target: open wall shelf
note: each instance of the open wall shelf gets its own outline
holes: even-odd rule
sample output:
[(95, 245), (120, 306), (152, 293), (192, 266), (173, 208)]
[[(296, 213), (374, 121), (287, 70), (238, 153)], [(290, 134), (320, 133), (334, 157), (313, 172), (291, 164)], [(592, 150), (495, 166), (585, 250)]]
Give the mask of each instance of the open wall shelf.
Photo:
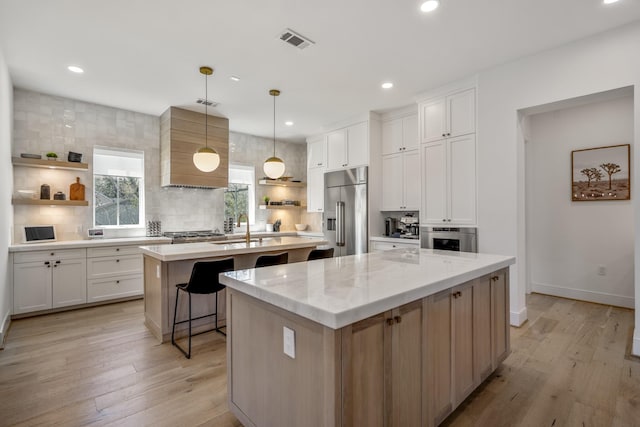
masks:
[(12, 157), (12, 164), (15, 166), (19, 166), (39, 168), (58, 169), (73, 170), (77, 170), (84, 171), (88, 170), (88, 164), (86, 163), (75, 162), (57, 161), (42, 159), (35, 159), (16, 157)]
[(28, 205), (51, 206), (88, 206), (89, 202), (85, 200), (81, 201), (77, 200), (57, 200), (25, 199), (15, 198), (11, 200), (13, 205)]

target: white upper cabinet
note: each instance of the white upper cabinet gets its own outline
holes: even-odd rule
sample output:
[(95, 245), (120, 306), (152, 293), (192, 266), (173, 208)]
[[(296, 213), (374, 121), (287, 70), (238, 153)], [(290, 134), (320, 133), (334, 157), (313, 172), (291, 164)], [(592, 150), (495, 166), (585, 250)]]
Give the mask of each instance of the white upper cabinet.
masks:
[(476, 152), (475, 135), (471, 134), (455, 138), (448, 138), (422, 145), (422, 207), (420, 211), (420, 223), (426, 225), (476, 225)]
[(419, 176), (420, 164), (419, 150), (413, 150), (382, 156), (382, 211), (416, 211), (420, 209), (420, 180)]
[(326, 141), (324, 136), (318, 136), (320, 137), (311, 138), (307, 140), (307, 168), (326, 167), (327, 157)]
[(316, 167), (307, 169), (307, 212), (324, 212), (324, 175), (325, 169), (321, 167)]
[(326, 135), (327, 157), (327, 170), (336, 170), (361, 166), (368, 165), (369, 146), (368, 123), (363, 122), (348, 127), (331, 132)]
[(411, 116), (398, 118), (386, 121), (382, 125), (382, 154), (386, 155), (419, 148), (418, 129), (418, 119), (416, 114)]
[(420, 138), (423, 143), (436, 141), (443, 138), (454, 137), (474, 133), (476, 129), (475, 116), (475, 89), (472, 88), (452, 94), (448, 96), (428, 101), (421, 104), (420, 109), (421, 122), (420, 127)]

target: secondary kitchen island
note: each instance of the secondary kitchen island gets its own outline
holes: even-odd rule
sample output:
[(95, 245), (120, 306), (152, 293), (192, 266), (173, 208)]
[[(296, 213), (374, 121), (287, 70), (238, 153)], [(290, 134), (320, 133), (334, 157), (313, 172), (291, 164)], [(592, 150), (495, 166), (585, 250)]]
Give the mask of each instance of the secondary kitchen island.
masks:
[[(188, 282), (195, 261), (205, 261), (233, 257), (236, 269), (253, 268), (257, 257), (263, 254), (288, 252), (290, 263), (305, 261), (310, 251), (316, 247), (328, 243), (323, 238), (284, 236), (277, 237), (253, 238), (250, 243), (242, 242), (235, 243), (222, 241), (164, 245), (142, 246), (144, 265), (144, 284), (145, 324), (162, 343), (170, 340), (176, 291), (175, 284)], [(214, 297), (194, 297), (193, 306), (193, 318), (198, 317), (215, 311)], [(194, 333), (211, 328), (214, 318), (205, 318), (193, 322)], [(225, 291), (222, 291), (219, 300), (219, 323), (224, 326), (225, 318)], [(182, 298), (178, 310), (179, 321), (185, 319), (187, 311), (187, 298)], [(187, 325), (183, 324), (176, 327), (176, 335), (181, 336)]]
[(245, 426), (430, 426), (439, 424), (490, 374), (509, 353), (509, 310), (508, 267), (516, 261), (513, 257), (482, 254), (444, 252), (425, 249), (397, 249), (388, 251), (256, 269), (242, 270), (221, 274), (221, 282), (227, 285), (227, 330), (228, 402), (231, 410)]

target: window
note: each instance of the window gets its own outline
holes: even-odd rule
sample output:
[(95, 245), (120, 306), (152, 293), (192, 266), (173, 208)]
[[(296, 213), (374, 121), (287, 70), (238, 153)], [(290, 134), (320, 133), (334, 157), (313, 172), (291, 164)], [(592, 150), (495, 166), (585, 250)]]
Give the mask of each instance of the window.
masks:
[(121, 227), (144, 226), (144, 152), (136, 151), (95, 147), (93, 157), (94, 179), (94, 226)]
[(249, 217), (249, 224), (255, 224), (255, 171), (254, 167), (250, 166), (233, 165), (229, 164), (229, 182), (228, 187), (225, 191), (225, 218), (233, 218), (233, 222), (237, 223), (238, 216), (242, 214), (247, 213)]

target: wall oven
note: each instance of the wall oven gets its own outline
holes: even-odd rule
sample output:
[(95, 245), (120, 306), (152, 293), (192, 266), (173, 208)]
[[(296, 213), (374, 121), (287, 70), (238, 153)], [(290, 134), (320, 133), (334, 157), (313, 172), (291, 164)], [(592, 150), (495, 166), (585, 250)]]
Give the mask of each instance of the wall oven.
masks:
[(441, 227), (421, 227), (420, 235), (421, 235), (421, 248), (466, 252), (477, 252), (477, 228), (463, 228)]

